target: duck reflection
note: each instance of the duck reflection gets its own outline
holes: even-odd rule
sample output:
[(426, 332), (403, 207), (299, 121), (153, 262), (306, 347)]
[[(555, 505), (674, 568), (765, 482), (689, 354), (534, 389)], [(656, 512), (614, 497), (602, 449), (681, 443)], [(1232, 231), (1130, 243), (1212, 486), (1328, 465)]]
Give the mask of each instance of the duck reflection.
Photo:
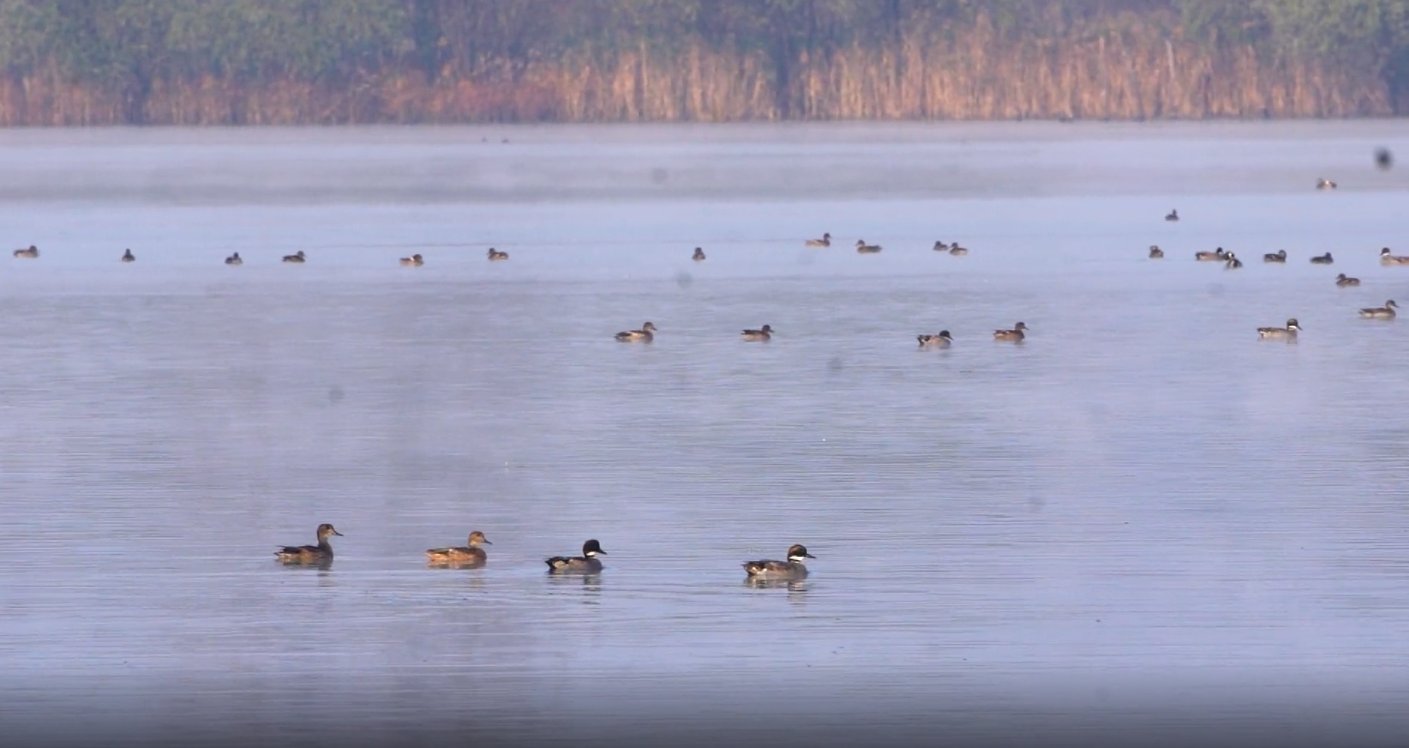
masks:
[(287, 560), (281, 559), (279, 563), (280, 566), (287, 569), (314, 569), (324, 573), (330, 571), (333, 565), (334, 558), (325, 558), (305, 560)]
[(601, 604), (599, 598), (602, 588), (602, 575), (598, 573), (590, 573), (586, 574), (550, 574), (544, 575), (550, 585), (564, 590), (568, 590), (580, 588), (583, 593), (581, 600), (584, 604), (595, 605)]
[(808, 583), (806, 579), (787, 579), (781, 578), (773, 579), (750, 576), (745, 579), (743, 583), (745, 587), (755, 589), (785, 589), (792, 593), (802, 593), (806, 591)]

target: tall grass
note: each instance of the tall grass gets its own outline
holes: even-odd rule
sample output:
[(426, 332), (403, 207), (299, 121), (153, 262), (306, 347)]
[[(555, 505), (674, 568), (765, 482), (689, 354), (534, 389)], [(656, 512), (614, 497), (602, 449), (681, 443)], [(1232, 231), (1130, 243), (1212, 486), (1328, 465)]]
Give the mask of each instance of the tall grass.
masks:
[(0, 78), (0, 125), (105, 125), (133, 122), (171, 125), (522, 122), (698, 122), (782, 120), (1101, 119), (1295, 117), (1344, 117), (1394, 113), (1385, 82), (1372, 73), (1318, 64), (1306, 58), (1273, 57), (1241, 44), (1210, 46), (1183, 38), (1169, 26), (1129, 17), (1073, 29), (1056, 38), (1004, 36), (982, 17), (962, 30), (904, 31), (886, 43), (853, 43), (825, 52), (803, 51), (786, 61), (786, 76), (764, 52), (714, 47), (686, 39), (666, 52), (641, 44), (608, 52), (574, 53), (517, 64), (488, 64), (474, 71), (446, 70), (437, 75), (398, 65), (362, 71), (339, 83), (286, 77), (249, 81), (211, 75), (156, 79), (141, 101), (92, 84), (75, 83), (47, 69)]

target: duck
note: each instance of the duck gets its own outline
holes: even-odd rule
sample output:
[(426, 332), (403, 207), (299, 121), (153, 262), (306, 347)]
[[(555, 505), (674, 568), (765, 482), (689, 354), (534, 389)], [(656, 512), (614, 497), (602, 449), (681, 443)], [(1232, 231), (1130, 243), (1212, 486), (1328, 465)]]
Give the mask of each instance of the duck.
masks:
[(770, 341), (773, 330), (769, 324), (765, 324), (759, 329), (742, 329), (741, 336), (744, 341)]
[(238, 252), (234, 252), (233, 254), (224, 259), (224, 264), (231, 266), (243, 265), (243, 261)]
[(1298, 322), (1294, 317), (1287, 320), (1285, 327), (1258, 327), (1258, 334), (1260, 339), (1291, 339), (1296, 337), (1301, 328)]
[(13, 256), (16, 258), (25, 258), (34, 259), (39, 257), (39, 251), (36, 245), (31, 245), (27, 248), (17, 249), (13, 251)]
[(303, 250), (299, 250), (295, 254), (282, 256), (282, 262), (287, 263), (306, 263), (306, 257)]
[(956, 241), (949, 247), (949, 254), (952, 256), (966, 256), (969, 252), (968, 248), (962, 246)]
[(653, 341), (653, 334), (657, 329), (655, 325), (649, 321), (645, 321), (639, 329), (619, 332), (615, 335), (615, 340), (623, 342), (649, 342)]
[(1334, 261), (1331, 253), (1328, 252), (1323, 255), (1311, 257), (1310, 262), (1313, 264), (1321, 264), (1326, 265), (1333, 264)]
[(1018, 321), (1012, 329), (1000, 329), (993, 332), (994, 339), (1000, 341), (1010, 341), (1021, 342), (1025, 337), (1025, 332), (1028, 328), (1024, 322)]
[(1181, 220), (1176, 209), (1172, 209), (1165, 217), (1166, 222), (1167, 221), (1173, 222)]
[(429, 549), (425, 552), (429, 563), (442, 564), (453, 564), (461, 566), (483, 566), (487, 560), (487, 553), (479, 546), (492, 544), (481, 531), (475, 530), (468, 535), (467, 546)]
[(1197, 251), (1195, 254), (1196, 261), (1226, 261), (1228, 253), (1221, 246), (1216, 248), (1214, 252), (1202, 251)]
[(1149, 248), (1148, 257), (1151, 259), (1160, 259), (1164, 258), (1164, 251), (1157, 245), (1151, 245)]
[(1386, 301), (1384, 306), (1380, 307), (1365, 308), (1359, 309), (1359, 315), (1363, 318), (1369, 318), (1392, 319), (1396, 317), (1397, 304), (1391, 299)]
[(1225, 258), (1225, 269), (1237, 269), (1242, 267), (1243, 265), (1242, 261), (1237, 258), (1234, 252), (1228, 252)]
[(334, 552), (328, 538), (333, 535), (342, 536), (331, 523), (323, 523), (318, 526), (316, 533), (318, 540), (317, 545), (292, 546), (285, 546), (275, 552), (276, 559), (284, 563), (308, 563), (333, 560)]
[(932, 250), (938, 252), (946, 252), (950, 250), (950, 245), (942, 241), (936, 241), (933, 245)]
[(830, 233), (824, 233), (821, 238), (809, 239), (805, 241), (805, 246), (823, 248), (829, 247), (831, 243), (831, 237)]
[(1394, 255), (1389, 247), (1382, 247), (1379, 257), (1381, 264), (1388, 265), (1400, 265), (1409, 264), (1409, 256), (1398, 256)]
[(942, 330), (937, 334), (921, 334), (917, 336), (918, 343), (920, 348), (944, 348), (949, 347), (952, 343), (952, 338), (951, 333), (947, 330)]
[(1360, 286), (1361, 282), (1359, 278), (1346, 276), (1343, 272), (1336, 277), (1336, 285), (1340, 287)]
[(1322, 177), (1324, 178), (1318, 178), (1316, 186), (1317, 190), (1335, 190), (1338, 186), (1334, 180)]
[(501, 251), (491, 247), (487, 252), (487, 257), (489, 261), (504, 261), (509, 259), (509, 253)]
[(701, 247), (696, 247), (692, 256), (692, 260), (697, 261), (695, 262), (704, 261), (706, 258), (705, 253)]
[(858, 253), (879, 253), (883, 248), (879, 245), (868, 245), (863, 239), (858, 239), (855, 246)]
[(1376, 148), (1375, 155), (1375, 161), (1379, 169), (1386, 170), (1392, 167), (1393, 163), (1393, 156), (1390, 150), (1384, 147)]
[(798, 544), (793, 544), (788, 549), (785, 561), (772, 560), (768, 559), (744, 562), (742, 565), (750, 579), (775, 580), (802, 579), (808, 576), (808, 571), (804, 563), (807, 558), (817, 558), (809, 553), (805, 546)]
[(134, 262), (136, 258), (135, 257), (129, 247), (121, 257), (119, 261), (126, 263)]
[(1285, 249), (1281, 249), (1274, 253), (1268, 253), (1264, 254), (1263, 259), (1265, 263), (1285, 263), (1287, 258), (1287, 254)]
[(584, 543), (581, 557), (567, 557), (557, 556), (545, 559), (550, 574), (595, 573), (602, 571), (604, 565), (595, 557), (607, 554), (601, 547), (597, 539), (589, 539)]
[(424, 261), (422, 255), (418, 254), (413, 254), (412, 256), (400, 258), (399, 263), (401, 266), (412, 267), (419, 267), (424, 265)]

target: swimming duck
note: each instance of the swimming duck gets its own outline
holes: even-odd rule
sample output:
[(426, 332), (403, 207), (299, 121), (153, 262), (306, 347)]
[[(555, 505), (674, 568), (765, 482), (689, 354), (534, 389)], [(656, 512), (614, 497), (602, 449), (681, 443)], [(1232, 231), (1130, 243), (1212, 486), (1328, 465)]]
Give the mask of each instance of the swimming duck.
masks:
[(29, 258), (31, 259), (39, 257), (39, 251), (36, 245), (31, 245), (27, 248), (13, 250), (13, 256), (16, 258)]
[(952, 338), (949, 330), (943, 330), (936, 334), (921, 334), (917, 336), (918, 343), (920, 348), (936, 348), (949, 347), (952, 343)]
[(1326, 265), (1333, 264), (1334, 261), (1331, 253), (1327, 251), (1324, 255), (1311, 257), (1310, 262), (1313, 264), (1324, 264)]
[(810, 554), (802, 544), (794, 544), (788, 548), (786, 561), (770, 560), (768, 559), (744, 562), (742, 565), (749, 578), (781, 580), (805, 578), (809, 573), (804, 563), (806, 558), (817, 558)]
[(1266, 253), (1263, 258), (1265, 263), (1286, 263), (1287, 254), (1285, 249), (1281, 249), (1274, 253)]
[(1318, 190), (1333, 190), (1338, 188), (1337, 183), (1333, 180), (1325, 178), (1318, 178), (1316, 186)]
[(333, 535), (343, 536), (332, 524), (324, 523), (318, 526), (317, 531), (318, 545), (286, 546), (275, 552), (277, 559), (284, 563), (307, 563), (332, 560), (334, 553), (328, 538)]
[(1172, 222), (1180, 220), (1177, 210), (1173, 209), (1165, 216), (1165, 221), (1170, 221)]
[(932, 250), (938, 252), (948, 252), (951, 246), (942, 241), (936, 241), (933, 245)]
[(949, 254), (952, 256), (966, 256), (969, 252), (968, 248), (962, 246), (956, 241), (949, 247)]
[(1409, 256), (1397, 256), (1392, 254), (1391, 249), (1387, 247), (1383, 247), (1379, 256), (1381, 264), (1391, 265), (1409, 264)]
[(657, 329), (655, 325), (649, 321), (645, 321), (640, 329), (618, 332), (615, 336), (615, 340), (623, 342), (651, 342), (653, 339), (653, 334)]
[(864, 240), (858, 239), (855, 246), (858, 253), (879, 253), (882, 248), (880, 245), (872, 245), (866, 244)]
[(692, 260), (697, 261), (704, 261), (706, 257), (705, 253), (701, 247), (696, 247), (692, 256)]
[(233, 254), (225, 258), (224, 262), (226, 265), (235, 266), (242, 265), (243, 261), (238, 252), (234, 252)]
[(461, 566), (483, 566), (487, 560), (487, 553), (479, 546), (492, 544), (481, 531), (476, 530), (469, 534), (466, 546), (456, 547), (426, 549), (426, 555), (429, 563), (442, 564), (453, 564)]
[(135, 257), (129, 247), (121, 257), (120, 260), (125, 263), (134, 262), (136, 258)]
[(1237, 258), (1234, 252), (1228, 252), (1225, 258), (1225, 269), (1237, 269), (1242, 267), (1243, 265), (1242, 261)]
[(765, 324), (759, 329), (746, 329), (741, 332), (741, 337), (746, 341), (770, 341), (773, 330), (769, 324)]
[(1214, 252), (1202, 251), (1195, 252), (1196, 261), (1226, 261), (1228, 253), (1220, 246)]
[(424, 262), (423, 257), (419, 254), (413, 254), (412, 256), (400, 258), (399, 263), (401, 266), (414, 267), (418, 267), (423, 266)]
[(1150, 245), (1148, 256), (1151, 259), (1160, 259), (1164, 258), (1164, 252), (1158, 245)]
[(283, 256), (282, 261), (286, 263), (306, 263), (306, 257), (303, 250), (299, 250), (295, 254)]
[(1359, 286), (1361, 282), (1359, 278), (1349, 277), (1342, 273), (1336, 277), (1336, 285), (1340, 287)]
[(1025, 331), (1028, 329), (1024, 322), (1018, 321), (1012, 329), (1000, 329), (993, 332), (994, 339), (1000, 341), (1010, 341), (1021, 342), (1025, 337)]
[(811, 247), (820, 247), (822, 248), (829, 247), (831, 242), (831, 237), (830, 233), (824, 233), (820, 239), (807, 239), (804, 246)]
[(1364, 318), (1371, 318), (1392, 319), (1396, 317), (1397, 304), (1392, 300), (1387, 300), (1383, 307), (1363, 308), (1359, 310), (1359, 315)]
[(1296, 338), (1298, 332), (1302, 329), (1295, 318), (1288, 319), (1285, 327), (1258, 327), (1258, 334), (1260, 339), (1287, 339)]
[(500, 251), (492, 247), (487, 250), (487, 257), (489, 261), (503, 261), (509, 259), (509, 253)]
[(604, 568), (602, 564), (596, 557), (600, 555), (606, 555), (596, 539), (589, 539), (584, 544), (582, 550), (583, 555), (578, 557), (565, 557), (557, 556), (545, 559), (550, 574), (583, 573), (598, 573)]

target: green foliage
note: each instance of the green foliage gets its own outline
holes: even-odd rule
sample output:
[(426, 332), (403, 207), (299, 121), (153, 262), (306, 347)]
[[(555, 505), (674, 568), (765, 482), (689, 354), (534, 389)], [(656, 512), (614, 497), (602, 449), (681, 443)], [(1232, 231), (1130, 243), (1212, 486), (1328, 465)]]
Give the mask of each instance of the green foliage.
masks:
[(1236, 2), (1228, 0), (1177, 0), (1176, 4), (1185, 33), (1193, 38), (1202, 40), (1212, 45), (1256, 43), (1266, 41), (1269, 26), (1267, 17), (1255, 0), (1243, 0)]
[(1381, 66), (1398, 50), (1409, 44), (1409, 4), (1402, 0), (1258, 0), (1257, 7), (1267, 18), (1275, 41), (1284, 51), (1331, 60), (1354, 66), (1368, 65)]

